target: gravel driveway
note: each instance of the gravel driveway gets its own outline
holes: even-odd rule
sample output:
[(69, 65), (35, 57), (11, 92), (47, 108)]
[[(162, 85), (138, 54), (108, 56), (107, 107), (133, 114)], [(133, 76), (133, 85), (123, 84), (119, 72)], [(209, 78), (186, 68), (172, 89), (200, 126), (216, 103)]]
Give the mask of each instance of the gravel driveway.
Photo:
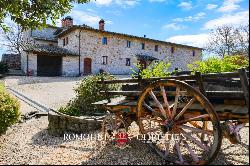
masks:
[[(102, 164), (106, 165), (111, 164), (116, 164), (120, 165), (125, 164), (134, 164), (138, 165), (143, 164), (149, 165), (154, 164), (158, 165), (166, 163), (161, 158), (154, 153), (144, 144), (136, 140), (130, 141), (131, 148), (127, 148), (122, 150), (103, 142), (91, 142), (80, 140), (64, 141), (63, 137), (53, 137), (47, 134), (47, 130), (48, 122), (47, 117), (42, 117), (38, 119), (32, 119), (22, 123), (15, 125), (8, 129), (7, 133), (1, 136), (0, 137), (0, 165), (5, 164), (82, 164), (86, 165), (95, 164)], [(61, 78), (17, 77), (8, 77), (6, 80), (7, 85), (18, 91), (47, 106), (55, 109), (67, 103), (75, 95), (73, 89), (82, 78)], [(223, 144), (220, 152), (216, 160), (212, 164), (230, 165), (249, 164), (249, 123), (248, 127), (244, 127), (241, 131), (242, 139), (242, 144), (238, 145), (230, 144), (227, 139), (223, 139)], [(23, 114), (27, 112), (34, 111), (34, 108), (21, 101), (21, 110)], [(94, 131), (95, 135), (101, 131)]]

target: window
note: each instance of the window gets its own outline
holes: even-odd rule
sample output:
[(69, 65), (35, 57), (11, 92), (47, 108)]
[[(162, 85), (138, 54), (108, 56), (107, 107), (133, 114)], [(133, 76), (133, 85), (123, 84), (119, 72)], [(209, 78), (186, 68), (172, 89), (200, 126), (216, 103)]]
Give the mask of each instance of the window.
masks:
[(131, 41), (127, 41), (127, 46), (129, 49), (131, 45)]
[(171, 47), (171, 53), (174, 53), (175, 49), (174, 47)]
[(145, 43), (142, 43), (142, 48), (144, 51), (145, 47)]
[(68, 43), (68, 37), (66, 37), (66, 46)]
[(158, 45), (155, 45), (155, 51), (158, 52)]
[(63, 46), (67, 45), (65, 43), (65, 37), (63, 40)]
[(107, 62), (108, 56), (103, 56), (102, 59), (102, 63), (103, 65), (107, 65)]
[(102, 39), (102, 43), (103, 45), (107, 45), (107, 37), (103, 37)]
[(195, 55), (195, 51), (194, 49), (192, 53), (193, 55), (194, 57)]
[(126, 58), (126, 66), (130, 66), (130, 58)]

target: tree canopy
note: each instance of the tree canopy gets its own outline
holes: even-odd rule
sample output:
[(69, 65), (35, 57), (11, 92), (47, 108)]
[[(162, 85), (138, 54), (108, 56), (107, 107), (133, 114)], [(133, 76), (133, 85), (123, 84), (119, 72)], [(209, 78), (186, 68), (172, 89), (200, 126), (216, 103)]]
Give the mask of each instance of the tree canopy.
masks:
[(75, 3), (86, 3), (90, 1), (91, 0), (1, 0), (0, 3), (0, 28), (1, 28), (6, 31), (8, 27), (4, 22), (4, 18), (10, 17), (12, 21), (13, 21), (24, 29), (29, 29), (29, 28), (33, 29), (46, 26), (46, 22), (49, 18), (55, 26), (55, 20), (60, 18), (62, 16), (67, 13), (71, 10), (73, 6), (72, 4)]
[(247, 55), (248, 57), (249, 51), (249, 25), (240, 26), (236, 27), (225, 25), (226, 26), (218, 27), (210, 33), (209, 41), (207, 45), (207, 51), (211, 52), (223, 57), (226, 55)]

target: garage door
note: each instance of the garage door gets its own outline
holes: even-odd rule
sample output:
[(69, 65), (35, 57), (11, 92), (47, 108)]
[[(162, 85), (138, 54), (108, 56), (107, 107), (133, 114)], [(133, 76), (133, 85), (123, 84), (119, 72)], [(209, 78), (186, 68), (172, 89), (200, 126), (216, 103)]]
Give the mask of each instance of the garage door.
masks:
[(40, 76), (61, 76), (62, 66), (62, 57), (56, 56), (47, 56), (41, 55), (37, 57), (37, 75)]

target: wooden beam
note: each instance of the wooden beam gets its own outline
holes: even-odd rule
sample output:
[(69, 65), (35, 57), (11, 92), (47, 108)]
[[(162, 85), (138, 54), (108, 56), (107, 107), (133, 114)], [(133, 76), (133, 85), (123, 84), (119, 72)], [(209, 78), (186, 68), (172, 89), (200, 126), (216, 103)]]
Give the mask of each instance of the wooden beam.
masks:
[(205, 96), (207, 96), (203, 83), (203, 80), (200, 72), (195, 72), (195, 75), (197, 83), (199, 87), (200, 92)]
[(244, 95), (246, 102), (246, 103), (249, 108), (249, 82), (247, 77), (246, 70), (242, 68), (243, 69), (239, 69), (238, 71), (240, 76), (241, 86), (242, 84), (242, 89), (244, 93)]

